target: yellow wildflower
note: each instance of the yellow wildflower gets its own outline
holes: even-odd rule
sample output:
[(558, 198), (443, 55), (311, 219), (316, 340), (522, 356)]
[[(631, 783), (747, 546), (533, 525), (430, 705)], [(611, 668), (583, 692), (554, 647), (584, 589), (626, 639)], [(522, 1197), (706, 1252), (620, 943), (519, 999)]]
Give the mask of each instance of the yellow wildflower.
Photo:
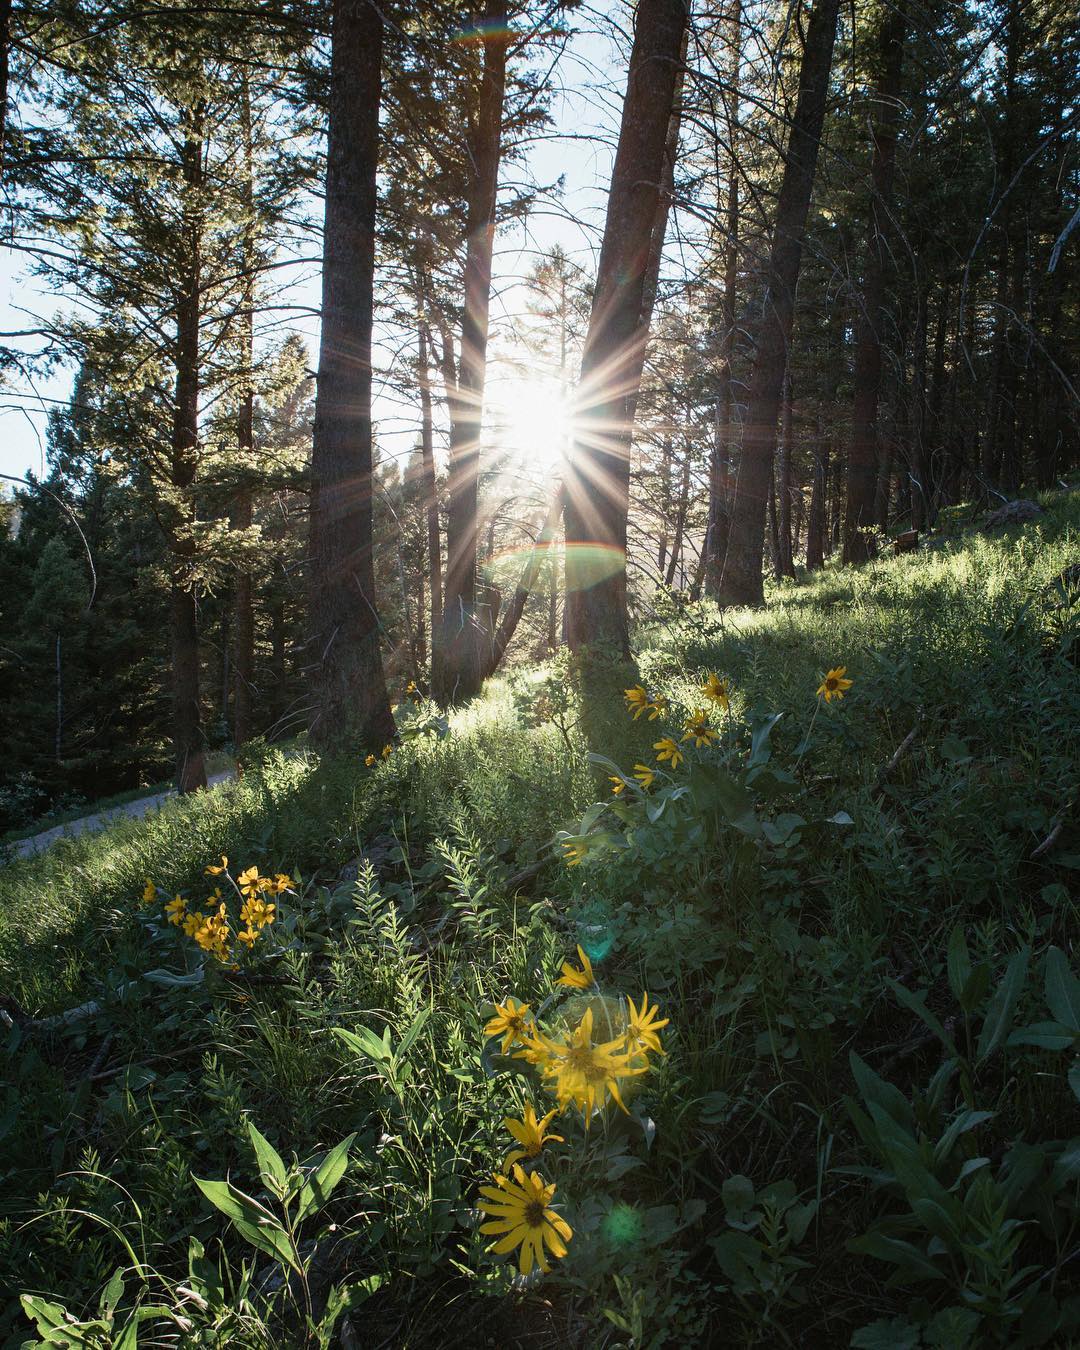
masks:
[(547, 1134), (547, 1127), (557, 1112), (554, 1108), (538, 1121), (533, 1105), (529, 1102), (525, 1108), (522, 1120), (504, 1118), (503, 1125), (521, 1147), (510, 1152), (503, 1164), (503, 1172), (507, 1171), (517, 1161), (524, 1158), (532, 1160), (538, 1158), (546, 1142), (564, 1142), (564, 1138), (555, 1134)]
[(545, 1183), (539, 1174), (526, 1175), (519, 1163), (513, 1166), (513, 1180), (500, 1174), (493, 1175), (494, 1185), (479, 1188), (482, 1198), (477, 1207), (491, 1220), (480, 1226), (480, 1232), (499, 1237), (491, 1249), (500, 1256), (520, 1247), (518, 1269), (526, 1277), (536, 1265), (545, 1273), (550, 1269), (545, 1252), (545, 1245), (556, 1259), (567, 1255), (566, 1243), (573, 1236), (569, 1225), (549, 1207), (557, 1187)]
[(376, 764), (377, 760), (375, 754), (370, 753), (366, 755), (364, 762), (365, 766), (370, 768)]
[(385, 744), (381, 753), (381, 757), (385, 760), (389, 758), (392, 752), (393, 748), (392, 743)]
[(414, 681), (410, 680), (407, 684), (405, 690), (405, 694), (410, 696), (413, 695), (418, 695), (418, 690)]
[(577, 945), (577, 953), (583, 969), (579, 971), (568, 962), (562, 964), (562, 974), (555, 982), (557, 986), (561, 986), (573, 989), (589, 989), (595, 982), (595, 978), (590, 961), (580, 945)]
[(260, 935), (259, 930), (250, 927), (246, 927), (237, 932), (237, 939), (249, 947), (253, 945)]
[(655, 780), (655, 772), (648, 766), (637, 762), (634, 766), (634, 776), (639, 782), (644, 790), (650, 788)]
[(186, 936), (194, 938), (196, 933), (205, 922), (205, 917), (200, 910), (193, 913), (189, 913), (183, 920), (181, 925)]
[(273, 903), (267, 903), (255, 895), (249, 895), (242, 907), (240, 913), (240, 918), (248, 927), (258, 930), (274, 922), (276, 907)]
[(846, 691), (852, 687), (853, 680), (843, 678), (846, 673), (846, 665), (828, 671), (817, 691), (818, 696), (823, 696), (827, 704), (834, 697), (842, 699)]
[(625, 1037), (620, 1037), (605, 1043), (594, 1043), (592, 1039), (593, 1009), (589, 1007), (567, 1043), (555, 1044), (552, 1060), (544, 1070), (545, 1076), (553, 1081), (560, 1108), (573, 1101), (582, 1111), (587, 1123), (594, 1111), (603, 1108), (610, 1096), (626, 1112), (619, 1088), (619, 1080), (643, 1074), (648, 1066), (633, 1059), (626, 1047)]
[(632, 713), (634, 720), (638, 720), (641, 715), (649, 709), (650, 705), (649, 697), (645, 689), (640, 685), (624, 690), (624, 699), (627, 705), (627, 711)]
[(724, 679), (720, 679), (716, 674), (711, 672), (707, 677), (701, 692), (706, 699), (717, 704), (725, 711), (729, 710), (730, 700), (730, 691), (728, 681)]
[(155, 899), (157, 889), (153, 881), (148, 876), (145, 880), (144, 889), (142, 895), (142, 901), (145, 905), (151, 903)]
[(271, 888), (277, 895), (292, 888), (293, 884), (292, 878), (286, 874), (278, 873)]
[(204, 874), (216, 876), (221, 874), (227, 870), (228, 864), (228, 859), (226, 855), (221, 855), (221, 862), (220, 866), (216, 865), (210, 865), (206, 867)]
[(168, 922), (176, 926), (180, 925), (185, 917), (186, 909), (186, 903), (182, 897), (178, 895), (165, 905), (165, 911), (168, 916)]
[(648, 994), (643, 992), (640, 1009), (636, 1008), (632, 999), (627, 996), (628, 1012), (626, 1038), (627, 1048), (634, 1054), (653, 1052), (660, 1054), (664, 1053), (660, 1041), (659, 1030), (669, 1024), (670, 1019), (658, 1019), (658, 1009), (656, 1005), (648, 1007)]
[(623, 792), (626, 786), (624, 779), (618, 775), (609, 775), (609, 780), (612, 784), (612, 793), (617, 796)]
[(648, 720), (652, 721), (661, 716), (666, 715), (669, 710), (669, 702), (666, 696), (658, 694), (653, 696), (649, 706), (650, 710)]
[(272, 887), (273, 883), (267, 878), (260, 875), (257, 867), (253, 866), (241, 873), (237, 880), (238, 887), (243, 894), (249, 898), (255, 898), (260, 892)]
[(718, 733), (709, 723), (707, 713), (698, 708), (684, 724), (685, 733), (681, 740), (692, 740), (696, 748), (712, 745), (718, 738)]
[(562, 845), (566, 855), (565, 860), (569, 866), (579, 865), (588, 854), (588, 847), (584, 842), (576, 841), (564, 841)]
[(505, 1003), (496, 1005), (496, 1014), (487, 1024), (484, 1029), (486, 1036), (503, 1036), (501, 1052), (506, 1054), (512, 1044), (526, 1040), (532, 1028), (532, 1015), (529, 1006), (516, 1000), (512, 997), (508, 997)]
[(684, 756), (677, 744), (671, 737), (666, 737), (653, 744), (657, 752), (658, 761), (670, 761), (670, 767), (675, 770), (683, 760)]

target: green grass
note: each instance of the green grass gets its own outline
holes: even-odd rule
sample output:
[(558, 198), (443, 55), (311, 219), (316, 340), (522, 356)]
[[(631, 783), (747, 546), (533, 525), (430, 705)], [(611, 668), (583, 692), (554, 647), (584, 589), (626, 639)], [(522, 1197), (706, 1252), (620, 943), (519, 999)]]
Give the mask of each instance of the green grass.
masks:
[[(348, 1171), (297, 1241), (316, 1316), (333, 1286), (366, 1284), (352, 1326), (365, 1343), (401, 1345), (849, 1345), (1069, 1345), (1080, 1333), (1075, 1277), (1080, 1236), (1076, 1047), (1080, 1045), (1075, 832), (1080, 694), (1075, 597), (1051, 584), (1080, 554), (1080, 495), (1051, 498), (1045, 522), (1004, 536), (959, 535), (941, 548), (777, 588), (765, 610), (721, 615), (707, 604), (637, 635), (637, 666), (582, 673), (566, 663), (512, 672), (451, 718), (447, 735), (407, 738), (379, 768), (269, 753), (240, 782), (56, 849), (0, 873), (0, 982), (15, 1020), (5, 1059), (0, 1283), (59, 1299), (76, 1317), (97, 1316), (99, 1294), (117, 1267), (126, 1269), (122, 1318), (140, 1301), (192, 1319), (204, 1345), (303, 1345), (299, 1286), (280, 1281), (241, 1238), (200, 1195), (190, 1177), (224, 1178), (271, 1203), (246, 1124), (253, 1121), (283, 1156), (305, 1160), (355, 1132)], [(592, 949), (603, 994), (660, 999), (666, 1052), (589, 1131), (571, 1109), (557, 1118), (564, 1140), (542, 1164), (575, 1234), (568, 1254), (537, 1287), (519, 1291), (475, 1231), (477, 1187), (509, 1146), (502, 1117), (554, 1104), (545, 1088), (484, 1048), (490, 1005), (512, 993), (540, 1008), (579, 939)], [(219, 856), (302, 879), (252, 966), (187, 985), (145, 979), (148, 969), (198, 976), (195, 946), (138, 901), (146, 877), (201, 904), (208, 891), (202, 868)], [(697, 705), (706, 671), (728, 676), (736, 693), (720, 746), (695, 753), (645, 800), (631, 787), (613, 799), (601, 754), (626, 772)], [(582, 866), (566, 868), (552, 843), (597, 800), (617, 804), (594, 820)], [(629, 720), (620, 690), (638, 678), (672, 703), (667, 721)], [(821, 673), (844, 664), (855, 684), (843, 703), (817, 704)], [(26, 1023), (93, 998), (100, 1010), (64, 1028)], [(16, 1308), (0, 1315), (0, 1339), (24, 1340), (29, 1325)], [(229, 1271), (219, 1296), (205, 1262)]]

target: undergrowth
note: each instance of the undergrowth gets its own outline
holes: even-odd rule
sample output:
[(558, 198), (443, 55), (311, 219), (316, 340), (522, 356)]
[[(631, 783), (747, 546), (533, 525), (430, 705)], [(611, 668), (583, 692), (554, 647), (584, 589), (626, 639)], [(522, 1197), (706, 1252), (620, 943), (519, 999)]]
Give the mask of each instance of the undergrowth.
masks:
[[(90, 1345), (182, 1345), (981, 1346), (1070, 1343), (1080, 1335), (1080, 961), (1075, 890), (1080, 597), (1063, 570), (1080, 560), (1080, 501), (1071, 497), (1022, 534), (958, 537), (943, 548), (777, 589), (766, 611), (725, 614), (697, 605), (639, 632), (637, 666), (580, 670), (565, 661), (509, 673), (446, 723), (419, 698), (402, 699), (399, 742), (372, 765), (266, 753), (240, 782), (6, 869), (0, 879), (5, 1099), (0, 1111), (0, 1283), (27, 1296), (0, 1314), (0, 1341)], [(623, 1066), (625, 1113), (612, 1102), (589, 1118), (567, 1099), (536, 1162), (572, 1235), (549, 1273), (523, 1278), (480, 1232), (479, 1198), (512, 1143), (501, 1122), (557, 1108), (541, 1044), (523, 1061), (484, 1032), (511, 995), (554, 1026), (556, 975), (578, 946), (595, 976), (589, 1007), (617, 1019), (643, 988), (669, 1021), (647, 1073)], [(166, 914), (166, 899), (206, 908), (222, 853), (234, 876), (251, 865), (281, 885), (251, 951), (222, 960)], [(823, 674), (842, 665), (853, 683), (842, 699), (817, 696)], [(702, 708), (708, 734), (685, 739), (684, 725)], [(666, 737), (684, 758), (657, 760)]]

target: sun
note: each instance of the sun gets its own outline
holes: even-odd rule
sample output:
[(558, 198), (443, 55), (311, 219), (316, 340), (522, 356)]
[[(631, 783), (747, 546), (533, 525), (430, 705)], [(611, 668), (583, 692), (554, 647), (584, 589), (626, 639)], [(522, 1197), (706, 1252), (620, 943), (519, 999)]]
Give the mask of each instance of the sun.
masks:
[(521, 458), (527, 465), (550, 469), (560, 466), (569, 450), (572, 428), (572, 417), (569, 397), (557, 378), (517, 373), (501, 382), (492, 400), (492, 436), (496, 448)]

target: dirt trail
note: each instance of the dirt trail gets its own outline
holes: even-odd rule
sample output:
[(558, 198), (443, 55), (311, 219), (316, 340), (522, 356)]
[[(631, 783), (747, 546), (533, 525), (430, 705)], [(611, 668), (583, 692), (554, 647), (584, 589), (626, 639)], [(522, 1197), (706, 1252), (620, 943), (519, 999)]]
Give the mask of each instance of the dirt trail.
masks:
[[(175, 789), (170, 789), (164, 792), (133, 800), (62, 824), (10, 845), (12, 855), (18, 859), (42, 852), (59, 839), (98, 831), (124, 817), (139, 818), (158, 808), (166, 801), (177, 796)], [(234, 777), (234, 772), (230, 770), (209, 776), (207, 787), (213, 787)]]

